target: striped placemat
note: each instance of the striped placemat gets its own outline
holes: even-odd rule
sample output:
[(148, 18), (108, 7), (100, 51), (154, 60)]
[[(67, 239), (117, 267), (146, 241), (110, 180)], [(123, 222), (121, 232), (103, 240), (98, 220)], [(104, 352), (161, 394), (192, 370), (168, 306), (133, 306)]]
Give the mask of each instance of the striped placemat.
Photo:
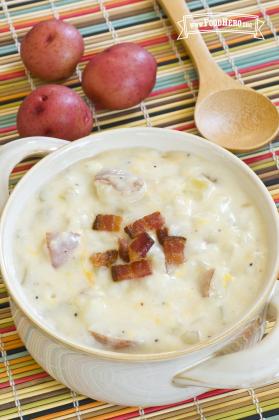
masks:
[[(86, 63), (92, 56), (118, 40), (135, 42), (147, 48), (156, 58), (159, 66), (156, 87), (143, 105), (124, 111), (99, 111), (94, 113), (95, 126), (94, 131), (122, 127), (145, 126), (169, 127), (182, 131), (197, 132), (193, 119), (193, 112), (197, 90), (197, 76), (192, 64), (165, 16), (153, 0), (1, 0), (0, 29), (0, 145), (18, 138), (16, 127), (16, 115), (18, 107), (25, 96), (43, 82), (32, 78), (24, 68), (18, 53), (22, 36), (37, 22), (54, 17), (64, 19), (78, 27), (85, 40), (85, 55), (76, 72), (65, 84), (83, 95), (80, 86), (80, 74)], [(121, 407), (93, 400), (77, 394), (52, 379), (30, 356), (18, 336), (10, 313), (8, 296), (4, 284), (0, 282), (0, 348), (1, 352), (0, 375), (0, 419), (112, 419), (117, 420), (140, 419), (172, 420), (185, 419), (248, 419), (279, 418), (279, 383), (255, 389), (239, 390), (215, 390), (194, 399), (163, 407), (148, 408), (130, 407)], [(205, 39), (216, 61), (230, 75), (237, 78), (243, 83), (269, 96), (275, 104), (279, 106), (279, 0), (194, 0), (187, 3), (193, 12), (203, 10), (255, 14), (265, 21), (263, 28), (264, 40), (258, 40), (246, 34), (206, 34)], [(261, 178), (269, 190), (275, 202), (279, 207), (279, 137), (273, 143), (258, 151), (240, 156)], [(18, 179), (37, 161), (30, 159), (17, 166), (11, 178), (11, 189)]]

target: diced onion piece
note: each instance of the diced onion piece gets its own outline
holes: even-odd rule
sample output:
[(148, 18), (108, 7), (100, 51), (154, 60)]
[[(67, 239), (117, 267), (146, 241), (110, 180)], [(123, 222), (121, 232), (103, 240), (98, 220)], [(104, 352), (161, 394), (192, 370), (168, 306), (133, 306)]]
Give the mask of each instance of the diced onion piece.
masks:
[(196, 331), (186, 331), (182, 334), (181, 339), (182, 337), (183, 342), (190, 345), (198, 343), (200, 341), (200, 337), (199, 332), (195, 330)]
[(116, 232), (120, 230), (121, 225), (122, 221), (122, 217), (117, 215), (108, 215), (98, 214), (95, 219), (93, 225), (93, 230), (106, 231), (112, 231)]

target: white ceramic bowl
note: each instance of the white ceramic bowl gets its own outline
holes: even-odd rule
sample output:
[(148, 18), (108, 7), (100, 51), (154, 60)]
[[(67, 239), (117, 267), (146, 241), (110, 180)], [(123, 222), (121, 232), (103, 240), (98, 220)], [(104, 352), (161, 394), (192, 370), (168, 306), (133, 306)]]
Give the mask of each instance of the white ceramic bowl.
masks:
[[(137, 128), (133, 129), (121, 129), (99, 133), (71, 143), (62, 140), (40, 137), (34, 137), (15, 141), (0, 148), (0, 207), (4, 208), (1, 219), (0, 236), (0, 260), (2, 272), (12, 299), (12, 310), (18, 331), (28, 350), (43, 368), (59, 381), (78, 392), (99, 400), (126, 405), (155, 405), (171, 403), (196, 395), (208, 388), (215, 387), (227, 388), (254, 386), (276, 380), (279, 370), (279, 354), (277, 350), (279, 335), (279, 327), (277, 322), (271, 334), (258, 343), (261, 334), (262, 314), (268, 302), (278, 313), (279, 307), (279, 299), (274, 292), (278, 268), (279, 244), (278, 217), (276, 208), (267, 190), (259, 179), (245, 164), (232, 154), (217, 146), (196, 136), (171, 130), (154, 128)], [(122, 354), (78, 345), (64, 339), (52, 332), (44, 321), (38, 319), (35, 311), (26, 298), (17, 278), (12, 244), (16, 222), (20, 217), (22, 211), (30, 196), (51, 178), (70, 165), (81, 159), (90, 157), (107, 150), (129, 147), (151, 147), (162, 151), (173, 150), (185, 151), (205, 156), (218, 164), (222, 161), (239, 179), (239, 184), (256, 203), (264, 219), (269, 243), (268, 266), (261, 296), (239, 321), (220, 335), (189, 349), (158, 354)], [(8, 177), (14, 165), (28, 155), (53, 152), (43, 159), (24, 176), (8, 199)], [(236, 352), (228, 353), (236, 349), (244, 349)]]

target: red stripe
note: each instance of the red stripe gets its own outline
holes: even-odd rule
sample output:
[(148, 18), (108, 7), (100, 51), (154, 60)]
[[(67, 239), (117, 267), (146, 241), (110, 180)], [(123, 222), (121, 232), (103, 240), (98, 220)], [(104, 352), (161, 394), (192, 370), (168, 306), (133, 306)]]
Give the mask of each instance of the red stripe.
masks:
[(242, 68), (240, 69), (239, 70), (240, 73), (245, 73), (247, 72), (256, 70), (272, 66), (277, 65), (279, 65), (279, 60), (274, 60), (267, 62), (251, 66)]
[(174, 128), (174, 129), (178, 131), (182, 131), (194, 128), (196, 127), (195, 124), (196, 123), (186, 123), (188, 124), (184, 124)]
[(16, 130), (16, 126), (8, 126), (10, 127), (0, 128), (0, 133), (5, 133), (11, 131)]
[[(16, 385), (19, 384), (34, 380), (48, 377), (49, 376), (46, 372), (42, 372), (42, 373), (35, 374), (30, 376), (27, 376), (23, 378), (15, 379), (14, 382)], [(10, 385), (9, 381), (5, 382), (0, 384), (0, 389), (6, 388), (10, 387)]]
[(4, 334), (9, 332), (16, 331), (16, 330), (15, 326), (11, 326), (9, 327), (5, 327), (0, 329), (0, 334)]
[[(266, 14), (270, 16), (271, 15), (275, 14), (279, 12), (279, 7), (275, 7), (277, 8), (266, 9)], [(263, 15), (261, 11), (260, 12), (252, 13), (258, 16), (259, 17), (263, 17)]]
[(218, 395), (219, 395), (234, 391), (234, 389), (215, 389), (202, 394), (197, 397), (199, 399), (203, 399)]
[[(256, 162), (258, 162), (265, 159), (272, 158), (272, 155), (269, 151), (268, 153), (262, 154), (261, 155), (249, 158), (243, 158), (243, 160), (246, 164), (250, 164)], [(279, 152), (275, 152), (275, 153), (279, 155)]]
[(16, 173), (29, 170), (33, 165), (34, 164), (29, 164), (31, 163), (23, 165), (18, 166), (13, 169), (12, 173)]
[(0, 81), (2, 81), (18, 77), (26, 75), (24, 74), (26, 73), (22, 70), (23, 71), (12, 72), (5, 75), (5, 74), (0, 76)]
[[(150, 39), (148, 39), (143, 41), (139, 41), (138, 44), (143, 47), (149, 46), (151, 45), (155, 45), (161, 43), (170, 41), (168, 40), (170, 39), (166, 36), (159, 36), (161, 37), (157, 37)], [(178, 37), (177, 36), (176, 34), (172, 34), (171, 38), (174, 40)]]
[[(257, 70), (274, 66), (279, 65), (279, 60), (273, 60), (271, 61), (255, 65), (242, 68), (238, 68), (239, 73), (244, 74)], [(235, 72), (233, 71), (231, 71), (226, 73), (230, 76), (235, 76)], [(257, 76), (256, 74), (255, 76)]]

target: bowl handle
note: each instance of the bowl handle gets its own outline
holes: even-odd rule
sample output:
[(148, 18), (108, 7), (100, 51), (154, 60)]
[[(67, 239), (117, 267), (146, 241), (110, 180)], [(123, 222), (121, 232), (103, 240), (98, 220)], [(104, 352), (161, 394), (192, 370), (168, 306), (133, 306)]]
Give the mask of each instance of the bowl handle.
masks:
[(214, 357), (193, 367), (176, 374), (173, 379), (173, 384), (177, 386), (197, 386), (209, 388), (222, 388), (226, 389), (233, 388), (246, 388), (260, 386), (278, 380), (279, 374), (279, 354), (278, 350), (279, 334), (279, 288), (277, 284), (270, 302), (271, 310), (275, 309), (276, 317), (276, 321), (272, 331), (253, 347), (237, 352)]
[(9, 197), (9, 177), (14, 167), (25, 158), (32, 155), (44, 155), (54, 151), (63, 146), (67, 145), (69, 141), (54, 138), (42, 137), (29, 137), (10, 142), (0, 148), (0, 215)]

